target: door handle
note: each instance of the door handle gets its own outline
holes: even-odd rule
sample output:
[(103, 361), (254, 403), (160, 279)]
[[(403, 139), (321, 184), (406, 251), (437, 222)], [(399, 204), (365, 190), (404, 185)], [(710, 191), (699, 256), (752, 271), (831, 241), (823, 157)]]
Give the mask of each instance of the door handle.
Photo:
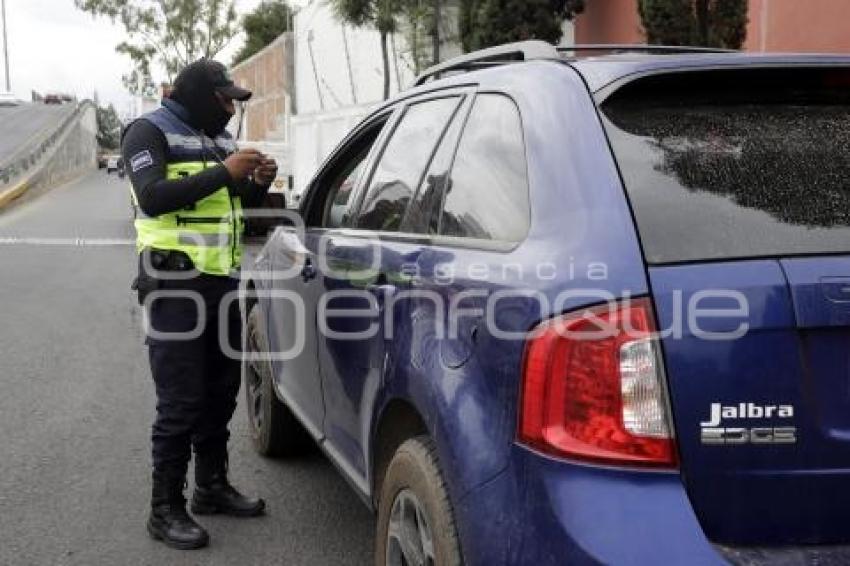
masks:
[(365, 289), (373, 294), (390, 296), (396, 292), (397, 288), (394, 284), (390, 284), (388, 278), (384, 273), (380, 273), (374, 282), (366, 285)]
[(310, 258), (305, 258), (305, 262), (302, 268), (301, 273), (302, 281), (307, 282), (315, 278), (318, 274), (317, 269), (313, 262)]
[(366, 286), (366, 290), (371, 293), (378, 295), (383, 295), (390, 296), (394, 294), (397, 290), (396, 286), (392, 284), (385, 284), (381, 285), (375, 284), (370, 284)]

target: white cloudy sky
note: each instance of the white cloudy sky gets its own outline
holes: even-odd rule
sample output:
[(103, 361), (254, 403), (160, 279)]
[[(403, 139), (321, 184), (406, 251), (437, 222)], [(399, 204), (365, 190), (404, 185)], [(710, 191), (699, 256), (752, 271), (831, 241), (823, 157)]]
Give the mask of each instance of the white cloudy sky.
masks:
[[(123, 29), (106, 19), (95, 19), (75, 8), (73, 0), (6, 0), (12, 90), (20, 98), (28, 100), (32, 89), (40, 92), (51, 91), (67, 92), (90, 98), (96, 89), (102, 101), (113, 102), (120, 110), (127, 105), (129, 98), (121, 83), (121, 76), (130, 67), (127, 58), (115, 52), (114, 47), (124, 39)], [(244, 14), (258, 4), (260, 0), (236, 0), (237, 11)], [(241, 44), (241, 38), (237, 37), (227, 51), (219, 57), (224, 62), (229, 62), (233, 53)], [(5, 88), (4, 82), (0, 81), (0, 88)]]

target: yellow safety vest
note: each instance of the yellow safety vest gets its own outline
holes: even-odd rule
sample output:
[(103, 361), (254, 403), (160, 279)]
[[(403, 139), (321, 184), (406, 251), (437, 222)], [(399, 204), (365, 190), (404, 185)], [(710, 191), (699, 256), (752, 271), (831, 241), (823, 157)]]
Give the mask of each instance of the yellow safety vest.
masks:
[[(135, 222), (137, 234), (137, 250), (141, 252), (147, 249), (183, 252), (190, 257), (199, 272), (214, 275), (229, 275), (241, 265), (243, 250), (244, 221), (241, 200), (238, 196), (231, 197), (227, 187), (223, 186), (213, 193), (189, 207), (155, 217), (138, 217)], [(167, 164), (167, 179), (172, 180), (196, 174), (218, 163), (184, 162)]]

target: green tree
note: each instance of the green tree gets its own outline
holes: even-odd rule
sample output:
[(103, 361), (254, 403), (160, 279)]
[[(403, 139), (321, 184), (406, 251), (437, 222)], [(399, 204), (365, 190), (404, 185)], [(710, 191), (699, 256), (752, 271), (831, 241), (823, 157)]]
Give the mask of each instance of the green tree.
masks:
[(558, 42), (562, 35), (562, 25), (565, 20), (571, 20), (584, 10), (585, 0), (461, 0), (460, 25), (462, 45), (465, 51), (469, 51), (510, 42), (537, 39), (553, 43)]
[(409, 47), (414, 73), (418, 74), (426, 67), (439, 62), (443, 59), (442, 44), (456, 42), (460, 40), (456, 24), (457, 13), (455, 8), (462, 3), (448, 0), (402, 0), (402, 18), (404, 24), (403, 29), (407, 45)]
[(418, 75), (423, 69), (433, 62), (439, 60), (438, 47), (432, 48), (437, 51), (436, 56), (428, 55), (427, 50), (427, 36), (432, 35), (431, 42), (435, 41), (433, 34), (433, 9), (429, 0), (403, 0), (401, 18), (405, 25), (403, 30), (406, 42), (409, 48), (411, 61), (414, 74)]
[(104, 149), (113, 150), (118, 148), (120, 143), (120, 134), (122, 125), (113, 104), (107, 106), (97, 106), (96, 110), (97, 132), (96, 137), (99, 147)]
[(686, 45), (740, 49), (746, 37), (748, 0), (639, 0), (638, 9), (649, 44)]
[(245, 43), (235, 56), (233, 62), (233, 66), (245, 60), (261, 50), (287, 31), (291, 31), (293, 12), (289, 4), (284, 0), (263, 0), (253, 11), (243, 17), (242, 22), (242, 27), (245, 33)]
[(402, 13), (404, 0), (328, 0), (337, 18), (342, 21), (358, 27), (372, 27), (378, 31), (380, 35), (383, 65), (383, 75), (384, 79), (383, 92), (384, 100), (389, 97), (390, 85), (389, 36), (398, 30), (398, 18)]
[(155, 63), (161, 67), (170, 83), (181, 68), (201, 57), (213, 57), (225, 47), (237, 32), (237, 17), (233, 0), (74, 0), (76, 7), (97, 17), (105, 17), (122, 24), (129, 39), (116, 46), (116, 51), (128, 55), (133, 66), (131, 72), (122, 78), (130, 93), (152, 95), (155, 91), (155, 83), (151, 73)]

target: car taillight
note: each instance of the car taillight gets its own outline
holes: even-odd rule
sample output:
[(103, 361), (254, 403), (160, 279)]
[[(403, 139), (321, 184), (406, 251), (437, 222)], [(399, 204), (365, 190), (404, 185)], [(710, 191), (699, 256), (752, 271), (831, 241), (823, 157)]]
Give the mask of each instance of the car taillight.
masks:
[(615, 465), (619, 464), (658, 467), (674, 467), (677, 461), (668, 412), (662, 361), (656, 339), (651, 304), (646, 298), (579, 311), (544, 322), (534, 332), (526, 347), (519, 426), (519, 441), (531, 447), (553, 455)]

